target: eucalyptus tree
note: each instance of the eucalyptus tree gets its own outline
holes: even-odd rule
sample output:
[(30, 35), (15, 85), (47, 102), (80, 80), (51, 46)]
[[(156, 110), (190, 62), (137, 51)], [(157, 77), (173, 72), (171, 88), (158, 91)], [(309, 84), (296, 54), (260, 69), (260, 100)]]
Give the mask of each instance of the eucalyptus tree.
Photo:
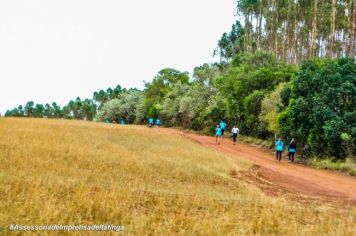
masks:
[(24, 112), (25, 116), (29, 117), (33, 117), (35, 114), (34, 102), (32, 101), (28, 101), (30, 102), (27, 102), (24, 108)]
[[(292, 63), (299, 63), (305, 59), (317, 57), (324, 57), (335, 58), (347, 55), (354, 57), (356, 50), (356, 0), (280, 0), (237, 0), (237, 14), (244, 19), (243, 48), (245, 52), (251, 52), (255, 50), (264, 50), (272, 52), (285, 62)], [(226, 45), (228, 41), (228, 34), (225, 33), (220, 41)]]

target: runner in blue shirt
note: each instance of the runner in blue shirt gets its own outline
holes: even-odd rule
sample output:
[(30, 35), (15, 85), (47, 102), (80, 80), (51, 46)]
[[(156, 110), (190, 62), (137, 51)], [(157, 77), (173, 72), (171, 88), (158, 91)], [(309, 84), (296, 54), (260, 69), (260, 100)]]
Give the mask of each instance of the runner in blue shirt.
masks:
[(221, 120), (219, 125), (220, 125), (222, 135), (221, 136), (223, 137), (225, 129), (226, 129), (227, 125), (223, 120)]
[(219, 125), (217, 125), (215, 131), (216, 140), (216, 144), (220, 144), (222, 133), (222, 131)]
[(276, 148), (276, 162), (280, 162), (282, 157), (282, 153), (284, 149), (284, 143), (281, 138), (277, 138), (279, 139), (275, 142)]
[(156, 121), (156, 127), (158, 128), (161, 124), (161, 122), (159, 118), (157, 118)]
[(154, 120), (151, 116), (148, 121), (149, 125), (149, 127), (152, 127), (153, 123), (154, 125)]

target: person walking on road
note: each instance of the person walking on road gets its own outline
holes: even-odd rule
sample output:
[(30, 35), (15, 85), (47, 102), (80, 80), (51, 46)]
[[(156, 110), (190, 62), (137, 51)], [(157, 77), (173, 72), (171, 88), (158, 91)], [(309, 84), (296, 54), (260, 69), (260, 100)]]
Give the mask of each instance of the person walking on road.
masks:
[(149, 125), (149, 127), (152, 127), (154, 123), (154, 120), (151, 116), (148, 121)]
[(235, 124), (231, 131), (232, 133), (233, 140), (233, 144), (236, 145), (237, 139), (238, 133), (239, 135), (239, 130), (236, 126)]
[(221, 119), (219, 126), (220, 124), (221, 134), (221, 138), (223, 138), (224, 132), (227, 126), (227, 124), (222, 120)]
[(282, 153), (284, 149), (284, 143), (281, 138), (277, 138), (279, 139), (275, 142), (276, 148), (276, 162), (280, 162), (282, 157)]
[(296, 144), (294, 140), (295, 139), (292, 139), (288, 147), (288, 151), (289, 163), (294, 162), (294, 158), (296, 151)]
[(222, 131), (219, 125), (217, 125), (215, 131), (216, 140), (216, 144), (220, 144), (222, 133)]
[(161, 124), (161, 121), (158, 117), (156, 120), (156, 126), (158, 129)]

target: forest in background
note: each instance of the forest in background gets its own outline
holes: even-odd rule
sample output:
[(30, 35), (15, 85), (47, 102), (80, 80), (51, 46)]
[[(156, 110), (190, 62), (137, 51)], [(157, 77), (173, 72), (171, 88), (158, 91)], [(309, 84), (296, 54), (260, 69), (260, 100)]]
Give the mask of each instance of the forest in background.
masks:
[(356, 45), (356, 0), (237, 0), (237, 15), (244, 19), (244, 24), (243, 28), (240, 22), (235, 23), (231, 34), (225, 33), (219, 42), (220, 49), (215, 52), (225, 59), (231, 58), (238, 52), (253, 52), (261, 50), (272, 52), (285, 62), (296, 64), (301, 62), (305, 59), (311, 59), (315, 57), (321, 57), (336, 58), (346, 56), (355, 57)]
[(220, 63), (207, 63), (196, 67), (192, 76), (172, 68), (165, 68), (158, 72), (151, 82), (147, 82), (143, 91), (135, 89), (126, 89), (119, 86), (95, 92), (92, 99), (75, 98), (62, 108), (55, 103), (49, 104), (36, 104), (32, 101), (6, 112), (5, 116), (61, 118), (103, 121), (108, 120), (119, 122), (123, 120), (127, 123), (145, 123), (149, 117), (160, 118), (165, 126), (172, 126), (201, 131), (207, 134), (213, 134), (214, 126), (223, 118), (230, 126), (237, 124), (244, 135), (273, 140), (276, 134), (283, 137), (287, 141), (295, 137), (300, 152), (305, 156), (342, 159), (356, 156), (356, 76), (355, 43), (355, 1), (328, 1), (248, 0), (237, 2), (237, 13), (245, 19), (243, 24), (237, 20), (233, 25), (231, 31), (223, 34), (214, 53), (221, 58)]

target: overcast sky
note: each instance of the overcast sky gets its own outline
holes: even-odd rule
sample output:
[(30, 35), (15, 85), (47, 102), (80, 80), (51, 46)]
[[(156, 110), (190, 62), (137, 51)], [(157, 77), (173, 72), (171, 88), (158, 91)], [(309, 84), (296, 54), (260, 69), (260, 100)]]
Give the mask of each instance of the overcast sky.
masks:
[(3, 115), (6, 110), (32, 100), (37, 103), (57, 102), (62, 106), (78, 96), (82, 98), (92, 98), (93, 91), (114, 87), (119, 84), (127, 88), (143, 88), (143, 81), (150, 81), (161, 68), (170, 67), (189, 72), (201, 64), (218, 60), (212, 57), (213, 52), (222, 33), (230, 30), (234, 20), (236, 0), (133, 0), (127, 1), (113, 0), (2, 0), (0, 5), (0, 111)]

